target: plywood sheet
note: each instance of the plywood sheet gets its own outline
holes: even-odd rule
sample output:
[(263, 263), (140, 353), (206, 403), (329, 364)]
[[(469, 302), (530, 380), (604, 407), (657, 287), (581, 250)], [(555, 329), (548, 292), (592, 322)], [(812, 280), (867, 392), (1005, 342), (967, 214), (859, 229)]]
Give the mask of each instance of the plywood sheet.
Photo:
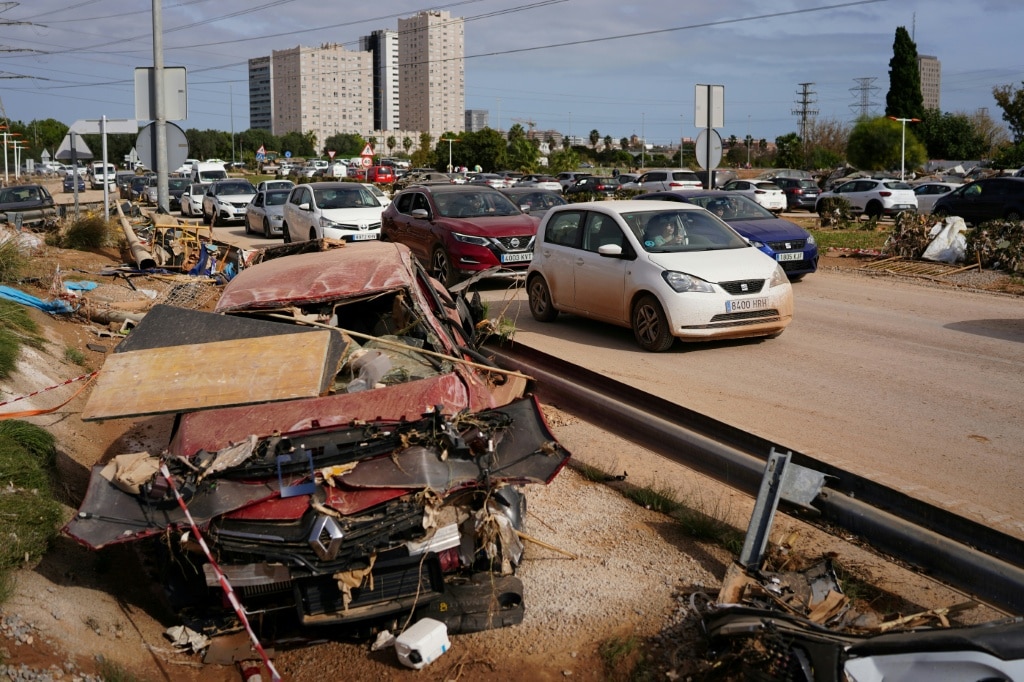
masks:
[(87, 421), (207, 409), (318, 396), (325, 378), (331, 341), (331, 332), (325, 330), (285, 338), (277, 336), (227, 340), (201, 344), (172, 346), (114, 354), (107, 358), (83, 412), (82, 419)]

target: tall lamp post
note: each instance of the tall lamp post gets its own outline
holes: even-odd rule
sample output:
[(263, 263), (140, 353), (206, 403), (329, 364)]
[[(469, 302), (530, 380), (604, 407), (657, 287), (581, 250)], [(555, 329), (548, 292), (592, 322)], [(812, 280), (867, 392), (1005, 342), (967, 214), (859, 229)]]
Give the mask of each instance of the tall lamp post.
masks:
[(452, 143), (460, 140), (457, 138), (441, 138), (440, 142), (441, 141), (447, 141), (449, 145), (449, 162), (447, 168), (449, 173), (453, 172), (452, 155)]
[(900, 180), (904, 182), (905, 170), (905, 140), (906, 122), (920, 122), (922, 119), (912, 118), (902, 118), (891, 116), (889, 116), (890, 119), (896, 121), (901, 122), (902, 128), (901, 151), (901, 173)]

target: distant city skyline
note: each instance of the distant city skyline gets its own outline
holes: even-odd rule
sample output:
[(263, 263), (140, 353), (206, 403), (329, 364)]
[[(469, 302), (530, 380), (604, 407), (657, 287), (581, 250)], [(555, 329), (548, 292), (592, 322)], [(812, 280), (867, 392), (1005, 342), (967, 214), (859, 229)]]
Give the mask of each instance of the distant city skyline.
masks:
[[(1016, 48), (1018, 28), (1024, 24), (1024, 4), (1014, 0), (982, 0), (969, 4), (932, 0), (838, 2), (779, 0), (769, 6), (749, 0), (681, 7), (665, 0), (651, 0), (642, 6), (604, 0), (547, 0), (522, 5), (495, 0), (464, 0), (436, 7), (465, 19), (465, 109), (487, 111), (490, 127), (506, 130), (519, 119), (536, 122), (536, 128), (586, 138), (592, 128), (617, 140), (635, 135), (653, 144), (667, 144), (699, 133), (693, 124), (693, 90), (699, 82), (725, 86), (725, 137), (769, 139), (799, 130), (798, 103), (803, 82), (811, 84), (819, 120), (853, 121), (865, 81), (878, 88), (868, 113), (882, 115), (895, 29), (902, 25), (912, 32), (919, 55), (935, 56), (942, 65), (941, 110), (972, 114), (983, 108), (1000, 124), (1002, 115), (991, 94), (995, 85), (1021, 85), (1024, 59)], [(7, 117), (24, 122), (51, 117), (68, 124), (78, 119), (134, 118), (134, 67), (153, 65), (151, 3), (105, 0), (69, 4), (56, 0), (31, 0), (0, 11), (3, 30), (0, 102)], [(279, 0), (255, 6), (243, 0), (162, 2), (164, 63), (187, 68), (189, 115), (180, 127), (241, 131), (248, 128), (248, 60), (282, 50), (338, 43), (355, 52), (362, 37), (398, 28), (398, 20), (428, 8), (408, 0), (397, 0), (384, 6), (353, 4), (339, 17), (312, 0)]]

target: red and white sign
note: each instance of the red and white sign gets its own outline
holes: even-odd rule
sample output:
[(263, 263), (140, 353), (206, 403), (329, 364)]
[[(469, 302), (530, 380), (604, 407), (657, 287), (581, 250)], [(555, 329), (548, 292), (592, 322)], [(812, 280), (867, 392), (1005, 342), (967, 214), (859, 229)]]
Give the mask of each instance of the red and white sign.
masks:
[(371, 166), (372, 164), (372, 157), (368, 156), (363, 156), (361, 159), (361, 164), (362, 166), (367, 168)]
[(328, 155), (331, 160), (333, 160), (334, 156), (335, 156), (336, 152), (335, 150), (328, 150)]
[(372, 157), (374, 153), (372, 146), (368, 142), (364, 147), (363, 152), (362, 150), (361, 156), (366, 157)]
[(257, 154), (264, 155), (266, 154), (265, 146), (261, 145), (257, 150)]

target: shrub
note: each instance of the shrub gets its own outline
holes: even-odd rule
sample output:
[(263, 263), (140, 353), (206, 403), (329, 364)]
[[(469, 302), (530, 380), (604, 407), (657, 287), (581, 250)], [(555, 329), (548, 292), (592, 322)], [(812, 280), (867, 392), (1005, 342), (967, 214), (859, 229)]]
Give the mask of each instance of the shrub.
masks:
[(65, 248), (80, 250), (105, 246), (110, 244), (112, 231), (108, 222), (103, 216), (96, 214), (87, 214), (72, 223), (64, 233), (60, 240), (60, 245)]
[(19, 281), (24, 271), (28, 264), (29, 259), (21, 252), (17, 244), (17, 240), (12, 238), (0, 243), (0, 282), (7, 283), (15, 283)]
[(0, 299), (0, 378), (6, 378), (14, 371), (21, 346), (24, 342), (39, 348), (42, 344), (42, 339), (37, 336), (38, 327), (34, 320), (30, 317), (26, 308), (14, 302)]
[(831, 227), (839, 229), (847, 229), (853, 218), (849, 201), (841, 197), (827, 197), (818, 201), (818, 213), (822, 227)]
[(905, 211), (896, 215), (894, 227), (887, 238), (881, 252), (887, 256), (920, 259), (932, 239), (929, 232), (934, 221), (930, 216), (922, 215), (912, 211)]

